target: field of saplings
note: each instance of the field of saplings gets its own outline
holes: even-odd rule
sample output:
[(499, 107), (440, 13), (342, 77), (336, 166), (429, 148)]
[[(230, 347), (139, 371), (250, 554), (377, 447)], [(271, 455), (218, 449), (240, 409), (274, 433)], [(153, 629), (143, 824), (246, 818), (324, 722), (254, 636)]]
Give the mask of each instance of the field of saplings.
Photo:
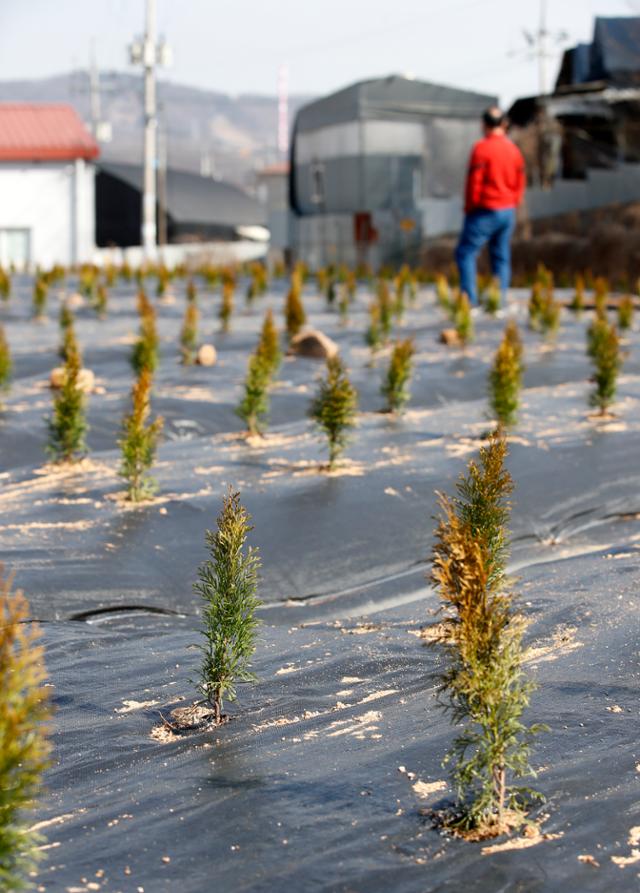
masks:
[(481, 306), (472, 309), (451, 276), (415, 270), (269, 269), (257, 263), (242, 267), (56, 269), (29, 275), (0, 270), (0, 891), (205, 891), (478, 891), (633, 890), (640, 876), (640, 332), (638, 292), (589, 274), (560, 288), (544, 266), (503, 300), (495, 283), (483, 280)]

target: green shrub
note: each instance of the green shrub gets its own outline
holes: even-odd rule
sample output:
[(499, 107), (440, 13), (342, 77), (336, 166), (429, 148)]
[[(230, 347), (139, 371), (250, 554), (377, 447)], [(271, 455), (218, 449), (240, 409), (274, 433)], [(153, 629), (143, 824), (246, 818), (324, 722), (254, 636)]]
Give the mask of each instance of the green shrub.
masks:
[(32, 888), (32, 879), (43, 854), (40, 848), (43, 842), (41, 835), (30, 827), (25, 815), (31, 808), (41, 788), (43, 774), (49, 764), (50, 745), (49, 741), (51, 709), (45, 681), (44, 649), (38, 643), (40, 632), (36, 623), (30, 621), (29, 605), (21, 592), (11, 593), (12, 579), (6, 577), (0, 564), (0, 890), (11, 893)]
[(577, 276), (575, 283), (575, 291), (571, 302), (569, 305), (569, 309), (574, 312), (579, 316), (583, 313), (585, 301), (584, 296), (585, 285), (583, 276)]
[(504, 331), (504, 337), (510, 342), (520, 369), (521, 375), (524, 373), (523, 358), (523, 345), (519, 329), (516, 321), (512, 319), (507, 322)]
[(4, 268), (0, 267), (0, 299), (5, 303), (9, 301), (11, 294), (11, 275)]
[(257, 352), (261, 357), (265, 364), (269, 372), (269, 376), (273, 378), (277, 372), (282, 362), (282, 354), (279, 344), (279, 335), (275, 323), (272, 311), (269, 307), (265, 314), (258, 345)]
[(380, 279), (377, 288), (377, 299), (379, 310), (379, 323), (381, 335), (384, 342), (387, 342), (391, 334), (393, 323), (393, 306), (390, 295), (388, 283), (385, 279)]
[(149, 422), (152, 373), (148, 368), (143, 368), (132, 388), (132, 412), (124, 417), (122, 427), (123, 435), (118, 444), (121, 451), (121, 462), (119, 473), (128, 483), (127, 497), (130, 501), (138, 502), (152, 497), (157, 489), (157, 484), (148, 474), (154, 462), (157, 445), (163, 426), (163, 418), (157, 417), (153, 422)]
[(514, 424), (519, 404), (519, 395), (522, 383), (522, 372), (520, 358), (510, 335), (506, 331), (496, 353), (489, 374), (489, 401), (493, 415), (500, 424), (507, 426)]
[(197, 289), (195, 284), (192, 278), (190, 278), (187, 284), (186, 289), (186, 298), (188, 303), (195, 304), (197, 301)]
[(501, 290), (499, 282), (495, 279), (492, 279), (483, 296), (484, 300), (483, 302), (484, 308), (489, 315), (495, 316), (500, 308), (501, 302)]
[(608, 409), (614, 400), (617, 387), (617, 379), (622, 363), (618, 335), (615, 327), (606, 320), (600, 319), (594, 322), (595, 329), (592, 336), (590, 347), (594, 370), (593, 380), (595, 384), (595, 389), (590, 396), (590, 404), (599, 409), (601, 415), (605, 415)]
[(285, 321), (288, 340), (291, 341), (294, 336), (298, 334), (306, 322), (306, 315), (302, 300), (302, 281), (301, 274), (296, 269), (291, 276), (291, 285), (286, 298), (285, 307)]
[(389, 412), (400, 412), (409, 399), (410, 394), (408, 385), (411, 377), (415, 350), (413, 338), (395, 342), (386, 376), (380, 392), (387, 398), (387, 408)]
[(340, 295), (338, 303), (338, 310), (340, 315), (341, 323), (344, 327), (348, 324), (350, 304), (351, 299), (349, 291), (345, 283), (340, 289)]
[(488, 446), (480, 450), (480, 463), (470, 462), (467, 476), (459, 479), (456, 498), (441, 497), (441, 512), (432, 559), (432, 581), (438, 591), (446, 618), (438, 644), (444, 649), (446, 664), (440, 678), (443, 705), (460, 731), (444, 761), (450, 768), (458, 799), (456, 811), (444, 821), (460, 833), (476, 837), (494, 836), (524, 824), (528, 801), (538, 796), (528, 789), (509, 785), (509, 776), (516, 778), (534, 774), (529, 764), (530, 742), (543, 726), (525, 726), (522, 717), (535, 686), (524, 676), (522, 639), (524, 624), (504, 574), (509, 544), (507, 525), (510, 512), (509, 496), (514, 485), (503, 465), (507, 450), (504, 437), (494, 436)]
[(621, 300), (618, 309), (618, 325), (621, 330), (627, 330), (631, 328), (633, 324), (634, 314), (634, 303), (631, 295), (625, 295)]
[(606, 315), (602, 316), (596, 313), (592, 321), (587, 330), (586, 337), (587, 341), (586, 354), (593, 360), (598, 352), (601, 348), (600, 342), (607, 337), (609, 329), (608, 319)]
[(202, 655), (197, 689), (214, 710), (214, 720), (217, 725), (223, 721), (223, 700), (235, 701), (237, 684), (257, 681), (255, 675), (250, 671), (251, 659), (255, 651), (258, 621), (256, 611), (260, 604), (257, 594), (260, 562), (258, 550), (250, 547), (245, 551), (247, 535), (251, 530), (250, 517), (240, 501), (240, 494), (229, 490), (217, 521), (217, 530), (206, 532), (206, 542), (212, 557), (200, 566), (194, 590), (203, 599), (202, 628), (203, 643), (200, 647)]
[(529, 327), (533, 330), (540, 331), (541, 327), (541, 318), (544, 301), (544, 290), (542, 285), (538, 282), (534, 282), (529, 299), (528, 306)]
[(108, 291), (105, 283), (99, 283), (96, 288), (95, 301), (95, 309), (100, 319), (106, 318), (108, 310)]
[(540, 311), (539, 322), (541, 332), (548, 338), (554, 338), (559, 328), (561, 311), (560, 304), (556, 301), (551, 290), (546, 290), (543, 295), (543, 299)]
[(319, 391), (311, 406), (310, 415), (317, 425), (326, 435), (329, 448), (329, 469), (333, 469), (347, 442), (347, 430), (354, 426), (357, 407), (357, 393), (350, 381), (346, 370), (339, 356), (327, 358), (327, 375), (320, 383)]
[(219, 317), (221, 324), (221, 330), (226, 333), (230, 328), (230, 324), (234, 308), (234, 295), (235, 287), (233, 281), (229, 279), (225, 279), (222, 288), (222, 300), (219, 312)]
[(473, 339), (474, 335), (473, 323), (468, 296), (464, 292), (460, 292), (456, 300), (454, 316), (453, 320), (456, 332), (461, 344), (465, 345)]
[(404, 276), (398, 275), (395, 280), (395, 299), (392, 304), (392, 311), (393, 315), (398, 322), (401, 322), (404, 316), (406, 308), (406, 303), (405, 299), (406, 291), (406, 279)]
[(373, 355), (381, 347), (382, 341), (382, 336), (380, 322), (380, 308), (377, 301), (372, 301), (368, 308), (369, 320), (369, 324), (365, 333), (365, 340), (367, 344), (371, 349)]
[(269, 407), (269, 397), (268, 393), (271, 380), (270, 368), (264, 356), (257, 351), (250, 356), (247, 373), (244, 385), (244, 396), (236, 410), (239, 417), (245, 421), (250, 435), (257, 435), (262, 433), (264, 427), (261, 421), (266, 417)]
[(440, 273), (436, 278), (435, 284), (437, 301), (440, 306), (448, 315), (451, 313), (452, 301), (451, 289), (446, 276)]
[(82, 358), (75, 331), (73, 315), (72, 314), (70, 320), (63, 325), (61, 318), (62, 336), (62, 340), (59, 349), (59, 355), (63, 362), (67, 361), (70, 355), (74, 353), (78, 355), (80, 365), (82, 365)]
[(0, 324), (0, 392), (8, 390), (12, 369), (12, 360), (9, 346), (3, 326)]
[(47, 451), (57, 462), (72, 462), (87, 452), (85, 437), (88, 428), (85, 415), (85, 396), (79, 385), (79, 375), (81, 367), (79, 352), (71, 351), (64, 364), (64, 380), (62, 386), (54, 397), (53, 414), (48, 418), (49, 438)]
[(40, 275), (35, 279), (33, 294), (33, 318), (41, 320), (46, 316), (46, 308), (48, 293), (48, 285), (44, 276)]
[(136, 376), (139, 376), (144, 369), (148, 369), (153, 373), (157, 368), (159, 356), (159, 339), (157, 331), (156, 316), (155, 310), (149, 301), (143, 289), (138, 293), (138, 312), (140, 320), (139, 336), (133, 347), (131, 358), (131, 363)]
[(198, 333), (198, 323), (199, 315), (197, 304), (193, 302), (189, 302), (186, 306), (180, 336), (181, 356), (181, 360), (184, 365), (190, 365), (194, 363), (197, 351)]

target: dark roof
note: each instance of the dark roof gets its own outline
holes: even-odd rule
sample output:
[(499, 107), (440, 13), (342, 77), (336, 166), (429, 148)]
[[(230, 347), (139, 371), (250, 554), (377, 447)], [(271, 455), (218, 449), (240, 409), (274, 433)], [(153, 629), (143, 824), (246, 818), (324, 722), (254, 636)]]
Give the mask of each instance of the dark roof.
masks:
[(613, 85), (634, 85), (640, 83), (640, 16), (628, 16), (626, 17), (597, 17), (595, 21), (593, 39), (590, 44), (579, 44), (565, 51), (555, 89), (601, 81), (605, 81)]
[(0, 160), (11, 161), (25, 160), (38, 161), (65, 161), (79, 159), (94, 159), (99, 153), (98, 146), (72, 107), (64, 104), (0, 103)]
[[(258, 201), (237, 187), (227, 183), (180, 170), (168, 169), (167, 174), (167, 213), (176, 223), (191, 224), (236, 226), (265, 224), (265, 210)], [(141, 192), (143, 183), (143, 170), (141, 166), (121, 163), (100, 163), (99, 170), (119, 179)]]
[(477, 117), (488, 106), (496, 103), (497, 97), (398, 76), (390, 76), (385, 78), (362, 81), (306, 105), (297, 113), (296, 126), (299, 133), (325, 126), (359, 119), (410, 118), (419, 118), (431, 116), (460, 117)]
[(625, 74), (640, 74), (640, 17), (625, 17), (607, 18), (597, 17), (595, 23), (591, 57), (591, 78), (614, 78), (618, 75)]

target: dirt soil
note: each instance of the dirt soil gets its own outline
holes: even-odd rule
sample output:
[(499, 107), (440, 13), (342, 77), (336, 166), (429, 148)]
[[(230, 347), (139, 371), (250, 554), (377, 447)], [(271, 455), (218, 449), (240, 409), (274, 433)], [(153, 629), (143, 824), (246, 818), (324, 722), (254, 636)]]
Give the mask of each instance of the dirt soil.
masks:
[[(201, 288), (202, 340), (214, 342), (220, 358), (215, 368), (181, 367), (177, 342), (184, 304), (183, 284), (176, 288), (176, 304), (159, 306), (162, 353), (152, 407), (165, 417), (166, 434), (157, 459), (158, 496), (146, 506), (130, 507), (119, 498), (117, 436), (132, 384), (128, 356), (136, 323), (133, 285), (113, 288), (106, 321), (84, 307), (76, 315), (86, 365), (96, 373), (98, 391), (89, 397), (90, 457), (70, 471), (45, 464), (48, 371), (57, 363), (59, 300), (51, 298), (47, 325), (29, 321), (32, 281), (22, 276), (9, 305), (0, 312), (15, 359), (14, 382), (0, 418), (0, 550), (42, 625), (55, 706), (54, 763), (35, 817), (48, 841), (38, 882), (45, 891), (205, 891), (251, 891), (343, 891), (369, 893), (600, 891), (637, 889), (640, 866), (640, 724), (638, 696), (640, 558), (640, 336), (631, 331), (613, 419), (591, 418), (585, 335), (589, 314), (578, 320), (565, 311), (555, 345), (526, 330), (526, 293), (514, 291), (507, 312), (523, 324), (526, 370), (521, 416), (510, 440), (509, 468), (515, 480), (512, 563), (527, 620), (527, 668), (539, 683), (527, 717), (551, 728), (534, 746), (535, 785), (546, 797), (538, 836), (471, 844), (435, 832), (424, 813), (453, 796), (441, 761), (455, 733), (436, 705), (434, 676), (442, 660), (432, 641), (438, 601), (426, 581), (437, 490), (449, 492), (488, 428), (485, 378), (506, 318), (476, 317), (477, 338), (464, 352), (437, 343), (444, 321), (431, 289), (422, 289), (397, 334), (415, 336), (417, 351), (411, 403), (400, 420), (381, 413), (380, 380), (388, 356), (383, 352), (372, 369), (363, 339), (369, 294), (361, 287), (346, 328), (310, 285), (303, 296), (311, 323), (337, 341), (360, 393), (361, 414), (340, 475), (321, 472), (327, 453), (306, 416), (321, 362), (287, 357), (272, 395), (271, 422), (266, 438), (247, 443), (234, 413), (247, 363), (267, 305), (282, 319), (284, 282), (246, 310), (242, 283), (230, 334), (218, 334), (218, 295)], [(261, 628), (254, 666), (259, 684), (240, 687), (238, 703), (224, 705), (230, 721), (216, 729), (171, 732), (172, 711), (194, 703), (200, 604), (191, 587), (226, 486), (239, 487), (256, 526), (251, 538), (263, 555)]]

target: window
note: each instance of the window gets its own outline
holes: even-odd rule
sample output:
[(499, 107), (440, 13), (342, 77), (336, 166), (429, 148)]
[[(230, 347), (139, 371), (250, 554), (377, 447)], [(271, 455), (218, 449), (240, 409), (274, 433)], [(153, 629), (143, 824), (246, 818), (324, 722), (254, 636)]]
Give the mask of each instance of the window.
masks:
[(0, 229), (0, 263), (4, 266), (8, 266), (13, 265), (16, 269), (23, 270), (28, 267), (30, 260), (30, 229), (7, 228), (5, 229)]

